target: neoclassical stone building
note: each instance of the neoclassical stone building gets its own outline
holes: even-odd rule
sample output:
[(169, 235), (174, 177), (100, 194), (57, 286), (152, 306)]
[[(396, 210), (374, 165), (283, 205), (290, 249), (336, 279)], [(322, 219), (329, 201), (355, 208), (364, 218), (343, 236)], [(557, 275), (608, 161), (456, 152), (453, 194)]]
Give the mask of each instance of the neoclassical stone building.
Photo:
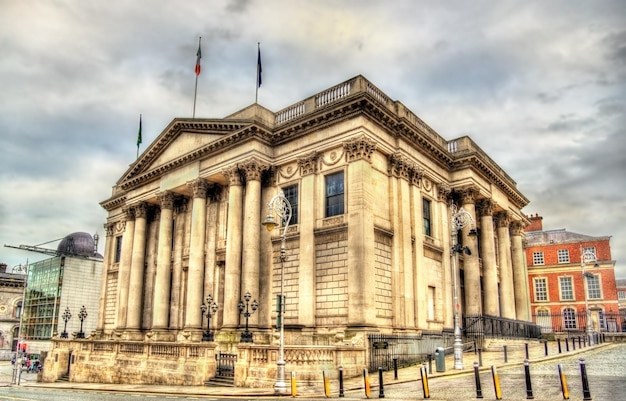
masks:
[[(277, 357), (276, 302), (284, 276), (286, 371), (301, 369), (315, 371), (339, 366), (358, 375), (364, 366), (368, 332), (417, 334), (453, 328), (452, 202), (472, 214), (476, 226), (463, 228), (457, 239), (472, 252), (459, 258), (458, 277), (461, 308), (465, 314), (485, 314), (529, 321), (529, 306), (522, 236), (526, 218), (521, 210), (528, 202), (513, 180), (467, 136), (447, 141), (401, 103), (391, 99), (362, 76), (358, 76), (275, 113), (256, 103), (221, 120), (175, 118), (115, 184), (112, 196), (100, 204), (109, 212), (98, 329), (90, 339), (80, 344), (56, 341), (57, 363), (50, 372), (68, 369), (72, 381), (201, 383), (215, 374), (215, 352), (237, 353), (236, 385), (272, 385)], [(280, 249), (283, 231), (277, 229), (270, 233), (262, 225), (270, 199), (282, 190), (293, 207), (293, 217), (286, 232), (284, 273), (281, 277)], [(254, 343), (238, 343), (246, 322), (237, 306), (247, 291), (259, 305), (248, 321)], [(210, 294), (219, 307), (210, 322), (215, 342), (200, 341), (207, 324), (200, 307)], [(471, 228), (479, 229), (479, 238), (467, 237)]]

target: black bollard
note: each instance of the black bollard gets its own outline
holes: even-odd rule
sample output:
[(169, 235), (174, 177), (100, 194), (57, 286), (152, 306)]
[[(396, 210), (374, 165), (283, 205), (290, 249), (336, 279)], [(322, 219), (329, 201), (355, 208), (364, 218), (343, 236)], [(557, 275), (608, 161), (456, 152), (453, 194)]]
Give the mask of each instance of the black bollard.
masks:
[(574, 338), (572, 338), (572, 349), (575, 350), (576, 350), (576, 339)]
[(561, 344), (561, 340), (559, 337), (557, 340), (557, 345), (559, 355), (561, 352), (562, 354)]
[(478, 362), (474, 362), (474, 374), (475, 378), (476, 394), (476, 398), (482, 399), (483, 398), (481, 386), (479, 370), (479, 366)]
[(384, 391), (384, 387), (383, 372), (382, 367), (380, 367), (378, 368), (379, 380), (379, 398), (385, 398)]
[(508, 361), (507, 346), (505, 345), (503, 346), (504, 358), (504, 362), (507, 363)]
[(344, 397), (344, 390), (343, 373), (343, 369), (340, 365), (339, 370), (339, 397)]
[(581, 336), (578, 336), (578, 345), (579, 349), (582, 348), (581, 343), (582, 343)]
[(525, 359), (524, 362), (525, 375), (527, 400), (528, 399), (534, 399), (532, 388), (530, 373), (529, 363), (528, 359)]
[(478, 350), (479, 364), (479, 366), (483, 367), (482, 358), (482, 350), (480, 347)]
[(579, 359), (580, 367), (582, 384), (583, 396), (583, 400), (587, 401), (592, 400), (590, 392), (587, 374), (586, 369), (585, 361), (584, 357)]
[(398, 362), (397, 358), (394, 358), (393, 361), (394, 376), (394, 380), (398, 380)]
[(428, 373), (431, 374), (432, 374), (432, 354), (428, 354)]
[(569, 339), (567, 338), (565, 338), (565, 342), (566, 352), (569, 352)]
[(544, 342), (544, 355), (547, 356), (548, 356), (548, 344), (546, 339)]

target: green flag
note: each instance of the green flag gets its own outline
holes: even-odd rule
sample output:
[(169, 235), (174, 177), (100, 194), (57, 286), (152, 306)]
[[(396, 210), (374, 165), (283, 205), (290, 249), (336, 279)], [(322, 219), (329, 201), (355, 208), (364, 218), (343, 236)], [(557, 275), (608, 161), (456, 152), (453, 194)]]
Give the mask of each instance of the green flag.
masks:
[(140, 113), (139, 130), (138, 128), (137, 144), (138, 149), (139, 147), (142, 142), (142, 115)]

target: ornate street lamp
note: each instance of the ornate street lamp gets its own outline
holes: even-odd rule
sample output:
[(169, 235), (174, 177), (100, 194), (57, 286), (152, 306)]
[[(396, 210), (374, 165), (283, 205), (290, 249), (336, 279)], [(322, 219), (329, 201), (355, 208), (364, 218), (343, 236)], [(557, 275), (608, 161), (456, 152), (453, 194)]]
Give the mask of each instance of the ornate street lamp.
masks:
[(253, 335), (248, 329), (248, 320), (251, 315), (258, 309), (258, 303), (255, 299), (250, 305), (251, 294), (247, 291), (244, 296), (245, 305), (243, 301), (238, 302), (238, 307), (239, 311), (245, 318), (245, 330), (241, 336), (240, 342), (249, 343), (253, 343)]
[(279, 358), (277, 362), (277, 377), (274, 389), (277, 394), (287, 394), (287, 386), (285, 380), (284, 340), (284, 320), (285, 308), (284, 285), (284, 262), (286, 259), (286, 235), (292, 215), (292, 206), (281, 189), (278, 194), (273, 197), (268, 204), (268, 214), (263, 224), (270, 233), (278, 224), (274, 217), (274, 213), (280, 218), (283, 228), (281, 239), (280, 256), (281, 267), (280, 290), (277, 300), (277, 322), (280, 330), (279, 341)]
[(456, 205), (452, 202), (451, 207), (452, 218), (451, 216), (451, 238), (453, 258), (453, 269), (454, 301), (454, 342), (453, 346), (454, 352), (454, 369), (463, 369), (463, 348), (460, 323), (460, 306), (458, 297), (459, 293), (457, 278), (458, 253), (464, 253), (471, 256), (471, 250), (466, 246), (464, 247), (458, 243), (458, 231), (468, 226), (472, 227), (469, 232), (468, 235), (473, 237), (477, 235), (474, 226), (474, 220), (471, 214), (463, 208), (457, 209)]
[(85, 338), (85, 335), (83, 331), (83, 324), (88, 315), (85, 306), (83, 305), (79, 313), (79, 319), (81, 323), (80, 326), (80, 331), (77, 333), (76, 338)]
[(66, 309), (63, 314), (62, 317), (62, 318), (64, 322), (64, 331), (61, 333), (60, 338), (68, 338), (67, 325), (68, 321), (71, 319), (72, 315), (68, 306)]
[(597, 259), (595, 253), (592, 249), (588, 248), (583, 248), (581, 244), (580, 248), (581, 256), (581, 268), (583, 279), (583, 286), (585, 302), (586, 318), (586, 326), (587, 336), (589, 340), (589, 345), (594, 345), (594, 332), (592, 323), (591, 318), (591, 312), (589, 308), (588, 301), (588, 297), (589, 285), (588, 280), (594, 278), (593, 274), (586, 272), (585, 267), (588, 264), (594, 262), (594, 267), (598, 267)]
[(218, 309), (217, 303), (213, 301), (212, 295), (208, 295), (206, 299), (206, 304), (202, 303), (201, 308), (202, 314), (207, 316), (207, 330), (203, 334), (202, 341), (207, 341), (211, 342), (214, 341), (214, 335), (210, 331), (210, 321), (211, 317), (215, 315)]

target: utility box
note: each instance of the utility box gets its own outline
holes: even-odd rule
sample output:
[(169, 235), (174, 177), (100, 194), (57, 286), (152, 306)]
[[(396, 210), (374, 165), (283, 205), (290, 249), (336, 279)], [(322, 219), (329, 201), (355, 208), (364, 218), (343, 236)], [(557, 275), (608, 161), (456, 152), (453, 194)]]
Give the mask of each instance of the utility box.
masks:
[(436, 363), (436, 371), (439, 372), (445, 372), (445, 352), (444, 348), (440, 347), (437, 347), (434, 354)]

